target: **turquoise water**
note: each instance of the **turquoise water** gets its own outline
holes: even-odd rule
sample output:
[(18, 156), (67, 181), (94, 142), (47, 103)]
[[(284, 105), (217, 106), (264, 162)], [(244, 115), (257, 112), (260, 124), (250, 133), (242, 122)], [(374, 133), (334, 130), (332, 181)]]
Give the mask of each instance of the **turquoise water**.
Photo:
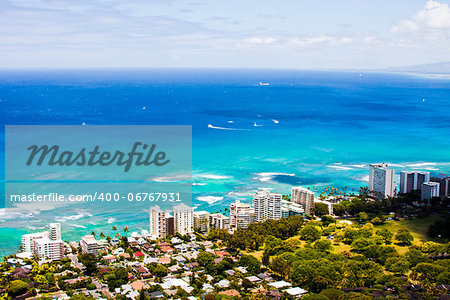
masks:
[[(85, 124), (193, 125), (193, 202), (198, 210), (219, 211), (237, 199), (249, 202), (255, 190), (263, 187), (287, 194), (293, 185), (324, 187), (330, 185), (355, 189), (367, 185), (368, 172), (366, 164), (374, 162), (389, 162), (398, 175), (401, 170), (427, 170), (433, 173), (450, 173), (450, 113), (450, 79), (374, 73), (329, 72), (214, 70), (168, 70), (134, 71), (0, 72), (0, 98), (1, 114), (4, 124)], [(123, 226), (129, 226), (131, 232), (146, 228), (148, 216), (143, 210), (130, 214), (107, 208), (92, 210), (76, 207), (41, 207), (39, 212), (29, 211), (9, 212), (0, 219), (0, 254), (6, 254), (18, 248), (21, 233), (37, 231), (51, 221), (62, 222), (63, 239), (71, 240), (92, 232), (116, 235), (111, 226), (116, 225), (123, 235)], [(269, 82), (270, 86), (260, 86), (258, 82)]]

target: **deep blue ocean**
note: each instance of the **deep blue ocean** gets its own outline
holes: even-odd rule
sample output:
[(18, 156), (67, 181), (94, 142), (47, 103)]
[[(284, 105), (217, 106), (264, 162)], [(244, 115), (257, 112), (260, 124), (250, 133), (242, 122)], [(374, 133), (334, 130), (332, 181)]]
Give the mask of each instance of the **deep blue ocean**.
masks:
[[(293, 185), (323, 188), (330, 185), (337, 187), (347, 186), (349, 190), (368, 185), (368, 163), (387, 162), (398, 173), (403, 170), (427, 170), (434, 174), (450, 172), (450, 79), (436, 76), (372, 73), (256, 70), (166, 70), (28, 71), (0, 71), (0, 117), (4, 125), (82, 125), (192, 125), (193, 141), (193, 202), (197, 209), (213, 212), (223, 209), (238, 198), (248, 203), (257, 188), (272, 188), (275, 192), (288, 193)], [(148, 215), (139, 212), (133, 217), (106, 209), (100, 212), (84, 210), (45, 210), (0, 214), (0, 255), (14, 252), (20, 244), (20, 234), (43, 229), (49, 222), (62, 221), (63, 239), (74, 240), (93, 231), (114, 235), (110, 227), (130, 226), (130, 231), (146, 230)], [(2, 153), (1, 170), (4, 170), (4, 129), (2, 126)]]

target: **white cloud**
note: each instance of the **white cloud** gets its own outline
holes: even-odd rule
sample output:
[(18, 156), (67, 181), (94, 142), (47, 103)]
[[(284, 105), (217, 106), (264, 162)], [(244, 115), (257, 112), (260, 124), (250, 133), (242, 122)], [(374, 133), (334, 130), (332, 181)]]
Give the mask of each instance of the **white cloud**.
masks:
[(426, 3), (423, 9), (419, 11), (410, 18), (408, 19), (401, 20), (395, 25), (391, 27), (391, 32), (396, 33), (405, 33), (416, 32), (422, 30), (429, 30), (450, 29), (450, 8), (447, 4), (436, 1), (431, 0)]
[(259, 37), (252, 37), (250, 38), (245, 40), (245, 43), (250, 44), (272, 44), (276, 42), (278, 40), (272, 37), (267, 37), (263, 38)]

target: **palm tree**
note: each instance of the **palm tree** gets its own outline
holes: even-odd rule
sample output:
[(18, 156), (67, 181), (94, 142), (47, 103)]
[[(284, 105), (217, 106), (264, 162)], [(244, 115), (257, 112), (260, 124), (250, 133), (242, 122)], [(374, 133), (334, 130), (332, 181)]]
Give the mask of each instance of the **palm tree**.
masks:
[(102, 231), (100, 234), (101, 239), (102, 238), (106, 237), (105, 236), (105, 235)]
[(130, 227), (126, 226), (123, 228), (124, 232), (128, 232), (129, 228)]
[(120, 237), (120, 233), (116, 233), (115, 237), (116, 235), (116, 238), (118, 238)]
[(93, 231), (92, 230), (91, 235), (93, 235), (95, 238), (96, 233)]
[(113, 231), (117, 231), (117, 230), (116, 226), (113, 226), (112, 229)]

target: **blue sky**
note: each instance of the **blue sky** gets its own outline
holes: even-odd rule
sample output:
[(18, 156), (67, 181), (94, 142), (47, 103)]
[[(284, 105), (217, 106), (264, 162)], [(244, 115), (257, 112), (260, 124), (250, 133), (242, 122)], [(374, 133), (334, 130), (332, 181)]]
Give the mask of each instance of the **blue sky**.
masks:
[(53, 68), (156, 67), (236, 67), (259, 68), (320, 69), (338, 68), (371, 69), (446, 61), (450, 61), (450, 15), (449, 0), (430, 1), (408, 0), (345, 0), (249, 1), (103, 0), (1, 0), (0, 5), (0, 68)]

